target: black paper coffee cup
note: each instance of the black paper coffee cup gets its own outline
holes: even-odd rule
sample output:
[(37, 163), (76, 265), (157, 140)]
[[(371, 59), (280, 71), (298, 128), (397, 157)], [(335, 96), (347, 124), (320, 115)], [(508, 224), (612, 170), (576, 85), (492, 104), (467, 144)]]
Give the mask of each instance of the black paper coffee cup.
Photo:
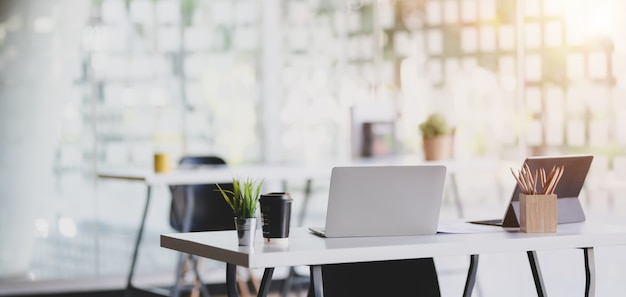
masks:
[(289, 193), (283, 192), (271, 192), (273, 193), (261, 194), (260, 200), (262, 228), (264, 241), (267, 243), (272, 243), (281, 244), (287, 242), (289, 235), (292, 199)]

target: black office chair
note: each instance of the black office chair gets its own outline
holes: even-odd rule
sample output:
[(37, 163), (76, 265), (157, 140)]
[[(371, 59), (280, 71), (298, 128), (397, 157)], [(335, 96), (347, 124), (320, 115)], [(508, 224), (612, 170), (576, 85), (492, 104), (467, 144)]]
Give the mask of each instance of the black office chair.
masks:
[[(220, 194), (215, 184), (205, 184), (201, 185), (179, 186), (170, 186), (172, 197), (170, 212), (170, 226), (177, 231), (184, 232), (235, 230), (232, 210)], [(225, 161), (219, 157), (207, 156), (201, 156), (199, 157), (183, 157), (179, 163), (179, 167), (206, 165), (226, 165)], [(188, 230), (184, 230), (184, 214), (186, 206), (187, 191), (193, 191), (193, 205), (191, 217), (189, 219), (190, 226)], [(232, 183), (219, 183), (222, 188), (232, 190)]]
[[(170, 224), (173, 229), (180, 232), (215, 231), (226, 230), (234, 230), (234, 215), (230, 207), (219, 193), (215, 184), (204, 184), (202, 185), (176, 186), (170, 186), (172, 197), (170, 212)], [(226, 163), (222, 158), (211, 156), (200, 156), (194, 157), (188, 156), (182, 158), (179, 163), (180, 168), (204, 165), (226, 165)], [(172, 296), (179, 296), (181, 288), (181, 279), (185, 265), (185, 255), (181, 253), (179, 257), (176, 274), (176, 280), (172, 290)], [(186, 260), (190, 260), (196, 281), (203, 295), (207, 297), (209, 296), (206, 286), (202, 281), (198, 272), (197, 266), (198, 258), (188, 255)], [(233, 186), (232, 183), (220, 183), (220, 187), (232, 190)], [(188, 194), (192, 195), (193, 199), (188, 201)], [(190, 216), (185, 216), (186, 211), (189, 211)], [(189, 209), (187, 203), (190, 202)]]
[(436, 297), (440, 296), (440, 289), (435, 265), (433, 258), (415, 259), (359, 263), (322, 265), (323, 293), (325, 297), (362, 296), (423, 296)]

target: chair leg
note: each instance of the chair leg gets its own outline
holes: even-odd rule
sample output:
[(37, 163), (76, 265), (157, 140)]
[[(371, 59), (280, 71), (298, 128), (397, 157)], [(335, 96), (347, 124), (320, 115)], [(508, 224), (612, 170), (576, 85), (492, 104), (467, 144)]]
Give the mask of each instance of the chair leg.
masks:
[(179, 253), (178, 262), (176, 272), (176, 276), (174, 284), (170, 294), (171, 297), (178, 297), (180, 294), (180, 289), (181, 283), (185, 280), (181, 277), (185, 274), (185, 270), (186, 263), (185, 254), (183, 253)]
[(295, 272), (294, 267), (291, 267), (290, 266), (288, 275), (284, 282), (282, 289), (281, 294), (282, 297), (287, 297), (292, 288), (293, 278), (294, 278), (296, 273)]
[(209, 292), (207, 288), (206, 289), (206, 284), (202, 281), (198, 268), (198, 264), (200, 260), (199, 258), (193, 256), (189, 256), (192, 262), (192, 266), (194, 271), (195, 277), (195, 282), (197, 286), (199, 286), (200, 291), (204, 297), (209, 297)]
[(296, 289), (302, 289), (303, 286), (309, 286), (310, 278), (306, 276), (300, 274), (296, 271), (295, 267), (290, 267), (288, 274), (283, 283), (281, 290), (280, 297), (286, 297)]
[(248, 285), (247, 280), (246, 282), (240, 274), (240, 272), (237, 268), (237, 278), (236, 276), (238, 286), (239, 288), (240, 296), (243, 297), (251, 297), (251, 294)]
[(200, 297), (200, 288), (198, 288), (202, 285), (200, 283), (197, 279), (195, 280), (194, 280), (192, 289), (190, 293), (190, 297)]
[(249, 279), (257, 293), (259, 292), (261, 285), (260, 281), (259, 281), (253, 273), (253, 270), (249, 268), (248, 269)]
[(208, 297), (210, 296), (205, 284), (202, 280), (198, 268), (198, 259), (194, 256), (186, 254), (180, 253), (175, 282), (170, 294), (171, 297), (176, 297), (180, 296), (181, 287), (184, 287), (184, 277), (189, 270), (187, 265), (191, 265), (191, 269), (194, 274), (194, 285), (190, 296), (197, 296), (200, 292), (204, 297)]

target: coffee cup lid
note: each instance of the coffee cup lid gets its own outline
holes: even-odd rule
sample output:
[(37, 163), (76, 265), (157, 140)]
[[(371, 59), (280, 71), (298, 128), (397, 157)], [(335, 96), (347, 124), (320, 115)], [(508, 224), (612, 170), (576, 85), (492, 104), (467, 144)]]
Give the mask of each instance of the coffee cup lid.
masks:
[(262, 199), (265, 198), (281, 198), (287, 200), (293, 200), (288, 192), (269, 192), (271, 193), (262, 194), (260, 198)]

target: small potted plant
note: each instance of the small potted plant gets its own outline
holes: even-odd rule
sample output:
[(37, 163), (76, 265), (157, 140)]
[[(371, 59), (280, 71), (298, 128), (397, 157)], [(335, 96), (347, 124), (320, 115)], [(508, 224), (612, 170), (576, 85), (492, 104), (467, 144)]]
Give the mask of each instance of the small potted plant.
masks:
[(248, 178), (245, 179), (233, 178), (233, 191), (224, 189), (217, 184), (218, 189), (227, 203), (229, 204), (233, 211), (235, 218), (235, 224), (239, 240), (239, 245), (252, 245), (254, 240), (256, 225), (256, 213), (259, 203), (260, 193), (263, 182)]
[(419, 126), (422, 134), (423, 140), (424, 155), (426, 160), (443, 160), (450, 159), (452, 155), (453, 139), (454, 129), (450, 127), (445, 117), (439, 113), (433, 113), (423, 122)]

